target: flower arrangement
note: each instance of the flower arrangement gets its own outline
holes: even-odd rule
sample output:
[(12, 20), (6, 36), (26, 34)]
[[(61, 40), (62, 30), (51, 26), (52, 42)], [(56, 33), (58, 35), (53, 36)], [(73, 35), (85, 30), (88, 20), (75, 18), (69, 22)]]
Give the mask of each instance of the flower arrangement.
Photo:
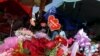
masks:
[[(20, 29), (16, 31), (15, 30), (15, 35), (17, 35), (13, 37), (9, 37), (5, 39), (3, 44), (0, 45), (0, 56), (35, 56), (33, 55), (38, 56), (70, 56), (75, 54), (75, 56), (85, 56), (84, 54), (86, 53), (81, 53), (78, 51), (74, 52), (76, 51), (73, 49), (78, 49), (79, 47), (79, 46), (83, 48), (84, 47), (91, 47), (91, 51), (92, 49), (94, 50), (96, 50), (92, 52), (96, 54), (92, 54), (95, 55), (98, 53), (95, 53), (98, 48), (98, 45), (94, 44), (96, 45), (90, 45), (90, 41), (91, 41), (86, 34), (82, 29), (76, 34), (78, 35), (75, 35), (76, 40), (75, 38), (75, 40), (72, 38), (69, 39), (61, 37), (60, 35), (55, 37), (53, 40), (49, 38), (47, 34), (42, 32), (38, 32), (34, 34), (29, 30), (28, 30), (24, 28), (23, 28), (21, 29)], [(68, 46), (71, 44), (72, 44), (72, 47)], [(88, 50), (90, 50), (89, 48)], [(92, 48), (93, 47), (95, 48)]]

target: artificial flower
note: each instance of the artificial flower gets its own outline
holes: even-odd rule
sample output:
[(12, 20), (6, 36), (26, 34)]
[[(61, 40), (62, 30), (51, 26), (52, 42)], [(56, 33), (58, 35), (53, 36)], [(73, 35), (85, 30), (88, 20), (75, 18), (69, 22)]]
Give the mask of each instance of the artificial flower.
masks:
[[(48, 40), (44, 38), (43, 39), (39, 38), (41, 39), (32, 38), (31, 40), (26, 40), (23, 42), (23, 46), (24, 48), (29, 50), (31, 54), (30, 56), (35, 56), (33, 55), (38, 56), (45, 56), (45, 51), (46, 47), (45, 43), (49, 42), (48, 41)], [(43, 41), (43, 42), (42, 43), (42, 41)]]
[(66, 46), (67, 45), (68, 45), (67, 41), (68, 40), (62, 37), (58, 36), (54, 39), (55, 42), (60, 43)]
[(47, 49), (54, 49), (52, 48), (56, 47), (56, 45), (55, 41), (49, 41), (46, 45)]
[(0, 56), (14, 56), (12, 54), (14, 50), (15, 49), (11, 48), (10, 49), (1, 53), (0, 52)]
[(17, 30), (16, 29), (15, 34), (17, 36), (21, 36), (19, 35), (28, 36), (34, 36), (34, 34), (29, 30), (25, 28), (22, 28)]
[(56, 56), (63, 56), (64, 52), (63, 49), (59, 48), (58, 48)]
[(10, 48), (14, 48), (18, 43), (18, 38), (16, 37), (9, 37), (5, 39), (3, 44), (0, 45), (0, 53), (4, 52), (5, 50), (9, 50)]
[(50, 49), (48, 56), (57, 56), (57, 52), (59, 48), (60, 44), (59, 42), (59, 44), (55, 46), (51, 51)]
[(76, 38), (76, 40), (79, 44), (81, 47), (90, 46), (92, 44), (90, 42), (91, 40), (84, 31), (83, 29), (80, 29), (77, 34), (76, 34), (74, 38)]
[(63, 46), (59, 47), (63, 50), (63, 55), (67, 56), (66, 55), (68, 54), (68, 46), (61, 45)]
[(40, 32), (37, 32), (33, 35), (35, 35), (35, 38), (45, 38), (49, 40), (50, 40), (49, 36), (45, 33), (38, 31)]
[(71, 38), (67, 40), (68, 44), (71, 45), (75, 40), (72, 38)]

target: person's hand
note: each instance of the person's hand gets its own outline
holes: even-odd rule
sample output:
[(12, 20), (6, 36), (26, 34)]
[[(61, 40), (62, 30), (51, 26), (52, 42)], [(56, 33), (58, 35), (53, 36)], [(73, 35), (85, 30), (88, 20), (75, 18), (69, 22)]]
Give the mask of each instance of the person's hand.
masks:
[(33, 19), (30, 19), (30, 24), (33, 26), (35, 26), (35, 18), (31, 18)]

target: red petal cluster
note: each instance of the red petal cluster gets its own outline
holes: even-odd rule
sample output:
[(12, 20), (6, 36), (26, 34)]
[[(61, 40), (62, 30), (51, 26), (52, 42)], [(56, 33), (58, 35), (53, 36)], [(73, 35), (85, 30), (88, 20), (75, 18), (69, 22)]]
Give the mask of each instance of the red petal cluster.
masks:
[(53, 40), (57, 43), (60, 43), (65, 45), (66, 47), (67, 43), (67, 40), (65, 38), (58, 36)]
[(45, 38), (35, 39), (37, 38), (32, 38), (31, 42), (30, 40), (27, 40), (23, 42), (23, 46), (24, 48), (29, 50), (31, 52), (30, 56), (35, 56), (33, 55), (38, 56), (45, 56), (45, 52), (46, 46), (45, 44), (50, 40), (48, 40)]

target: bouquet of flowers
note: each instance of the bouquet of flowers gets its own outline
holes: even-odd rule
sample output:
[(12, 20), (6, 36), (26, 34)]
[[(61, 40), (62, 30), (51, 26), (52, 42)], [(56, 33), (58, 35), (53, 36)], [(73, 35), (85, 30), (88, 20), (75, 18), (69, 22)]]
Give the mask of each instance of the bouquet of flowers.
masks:
[[(74, 38), (67, 39), (67, 38), (60, 37), (62, 36), (57, 36), (52, 40), (49, 38), (47, 34), (42, 32), (38, 32), (35, 34), (33, 34), (30, 30), (23, 28), (21, 29), (20, 29), (16, 31), (15, 32), (15, 36), (6, 38), (4, 41), (4, 43), (0, 45), (0, 56), (35, 56), (33, 55), (38, 56), (72, 56), (70, 55), (75, 53), (71, 53), (71, 50), (69, 49), (69, 45), (72, 44), (73, 41), (75, 41), (74, 43), (73, 45), (76, 44), (75, 42), (81, 42), (79, 43), (78, 44), (79, 45), (81, 45), (79, 46), (84, 47), (90, 45), (90, 40), (84, 32), (80, 30), (76, 36), (75, 35), (76, 39), (77, 40), (72, 39)], [(76, 52), (76, 56), (84, 56), (84, 54), (79, 52)], [(73, 49), (73, 46), (72, 47)]]

